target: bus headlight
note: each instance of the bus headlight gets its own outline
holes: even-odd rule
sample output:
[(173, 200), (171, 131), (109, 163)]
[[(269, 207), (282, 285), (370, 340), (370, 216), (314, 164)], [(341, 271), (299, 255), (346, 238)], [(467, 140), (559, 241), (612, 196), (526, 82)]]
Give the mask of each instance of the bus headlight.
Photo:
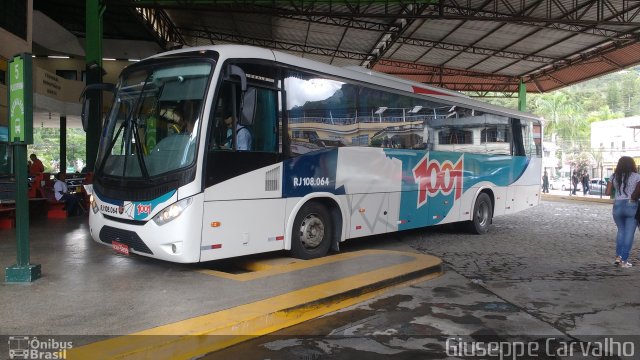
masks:
[(98, 213), (98, 209), (97, 202), (96, 202), (94, 197), (92, 193), (89, 198), (90, 205), (92, 210), (94, 214), (96, 214)]
[(179, 216), (192, 202), (192, 198), (188, 198), (179, 201), (167, 207), (161, 211), (153, 218), (154, 222), (158, 225), (163, 225), (171, 221)]

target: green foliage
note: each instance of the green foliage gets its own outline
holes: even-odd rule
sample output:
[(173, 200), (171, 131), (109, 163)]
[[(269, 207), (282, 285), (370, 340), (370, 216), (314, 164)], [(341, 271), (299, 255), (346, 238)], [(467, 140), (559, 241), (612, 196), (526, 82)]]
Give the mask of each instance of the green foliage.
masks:
[[(54, 173), (60, 171), (59, 167), (60, 161), (60, 130), (57, 128), (34, 128), (34, 143), (28, 146), (28, 154), (35, 153), (43, 163), (46, 172), (50, 172)], [(67, 141), (66, 158), (67, 168), (73, 167), (75, 171), (80, 171), (86, 163), (86, 133), (81, 129), (68, 128), (66, 140)]]
[(581, 173), (585, 172), (590, 172), (591, 169), (597, 165), (595, 158), (591, 153), (585, 152), (580, 152), (575, 156), (570, 158), (569, 162), (572, 168)]
[(382, 137), (379, 137), (371, 139), (370, 144), (371, 147), (381, 147), (383, 142), (383, 141)]
[[(544, 118), (544, 141), (554, 141), (560, 147), (560, 151), (570, 158), (576, 154), (584, 155), (580, 161), (574, 161), (574, 165), (587, 168), (590, 160), (594, 158), (594, 154), (598, 154), (599, 149), (591, 149), (590, 140), (590, 124), (594, 122), (640, 115), (640, 67), (630, 69), (606, 75), (552, 92), (543, 94), (532, 94), (528, 96), (527, 101), (528, 111), (534, 114)], [(505, 106), (516, 109), (518, 104), (512, 99), (486, 99), (489, 103)]]

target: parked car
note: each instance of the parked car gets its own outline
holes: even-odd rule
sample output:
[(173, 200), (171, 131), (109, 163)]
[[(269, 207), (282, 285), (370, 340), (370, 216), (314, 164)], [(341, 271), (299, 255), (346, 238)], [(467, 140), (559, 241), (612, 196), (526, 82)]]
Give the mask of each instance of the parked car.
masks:
[[(550, 180), (549, 185), (550, 190), (557, 190), (568, 191), (572, 186), (569, 178), (556, 178)], [(577, 186), (577, 191), (582, 191), (582, 186), (579, 182)]]
[(589, 189), (589, 194), (594, 195), (604, 195), (607, 185), (607, 181), (604, 180), (600, 178), (594, 178), (590, 180)]
[(549, 181), (549, 189), (552, 190), (557, 190), (561, 189), (563, 183), (565, 179), (557, 178), (551, 178)]

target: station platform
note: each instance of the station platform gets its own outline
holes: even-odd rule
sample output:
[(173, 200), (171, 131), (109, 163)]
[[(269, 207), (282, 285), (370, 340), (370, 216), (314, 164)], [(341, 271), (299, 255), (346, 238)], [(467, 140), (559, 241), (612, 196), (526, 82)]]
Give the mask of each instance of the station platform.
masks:
[[(289, 258), (285, 252), (196, 264), (174, 264), (138, 256), (129, 257), (117, 254), (107, 247), (94, 242), (90, 237), (86, 217), (63, 219), (44, 219), (30, 223), (31, 263), (42, 265), (42, 277), (32, 283), (9, 284), (3, 281), (0, 285), (0, 335), (10, 336), (23, 335), (55, 336), (56, 340), (73, 339), (73, 348), (65, 351), (65, 359), (108, 359), (115, 358), (184, 359), (197, 357), (340, 309), (377, 296), (390, 289), (424, 281), (442, 274), (442, 262), (438, 257), (397, 250), (348, 250), (322, 258), (307, 261)], [(0, 230), (0, 263), (4, 269), (16, 262), (15, 230)]]

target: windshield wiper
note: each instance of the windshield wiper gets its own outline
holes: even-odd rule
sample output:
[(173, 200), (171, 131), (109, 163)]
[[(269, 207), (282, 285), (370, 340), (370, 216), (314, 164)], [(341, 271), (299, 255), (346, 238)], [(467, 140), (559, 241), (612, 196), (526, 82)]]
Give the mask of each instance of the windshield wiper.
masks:
[(132, 121), (133, 127), (133, 135), (135, 139), (136, 153), (144, 180), (149, 180), (149, 174), (144, 161), (143, 154), (143, 150), (138, 130), (137, 125), (137, 121)]
[(145, 91), (146, 86), (153, 72), (150, 71), (145, 79), (137, 99), (135, 105), (132, 109), (132, 113), (134, 112), (133, 109), (137, 107), (139, 108), (137, 116), (135, 116), (136, 120), (131, 115), (130, 121), (133, 127), (133, 134), (135, 141), (136, 153), (143, 177), (145, 180), (149, 180), (149, 174), (143, 157), (144, 153), (143, 147), (140, 138), (138, 131), (138, 120), (142, 111), (142, 107), (140, 103), (141, 100)]
[[(118, 138), (120, 133), (123, 129), (125, 125), (125, 124), (124, 120), (120, 127), (117, 131), (115, 135), (116, 136), (113, 136), (111, 141), (105, 153), (106, 154), (111, 154), (112, 150), (116, 143), (116, 139)], [(100, 165), (99, 172), (103, 173), (105, 165), (109, 156), (110, 155), (105, 155), (103, 160)]]

